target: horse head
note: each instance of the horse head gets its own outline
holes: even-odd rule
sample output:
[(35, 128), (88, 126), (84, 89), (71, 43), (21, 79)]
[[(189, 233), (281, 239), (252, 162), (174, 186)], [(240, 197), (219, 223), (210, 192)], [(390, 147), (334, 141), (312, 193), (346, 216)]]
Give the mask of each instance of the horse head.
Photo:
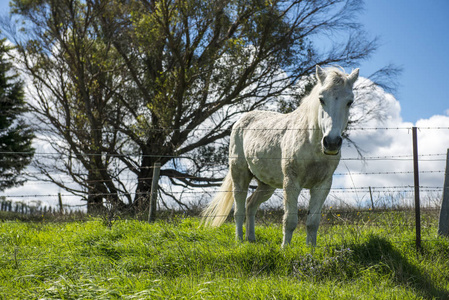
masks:
[(348, 123), (349, 113), (349, 109), (354, 100), (353, 87), (354, 83), (357, 79), (359, 74), (359, 69), (355, 69), (352, 73), (348, 75), (337, 69), (323, 69), (317, 65), (316, 72), (319, 87), (318, 92), (318, 97), (320, 104), (318, 111), (318, 125), (321, 130), (323, 137), (321, 142), (323, 153), (327, 155), (335, 155), (339, 154), (342, 144), (342, 135)]

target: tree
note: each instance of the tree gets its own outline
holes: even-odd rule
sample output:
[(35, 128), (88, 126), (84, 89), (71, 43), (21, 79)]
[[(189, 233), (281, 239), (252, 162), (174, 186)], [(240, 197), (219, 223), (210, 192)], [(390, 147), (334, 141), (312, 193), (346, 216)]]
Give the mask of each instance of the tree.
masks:
[(20, 116), (26, 111), (23, 87), (23, 83), (18, 79), (18, 75), (14, 73), (12, 64), (8, 61), (7, 56), (11, 49), (6, 43), (5, 39), (0, 40), (0, 191), (23, 184), (25, 181), (20, 175), (21, 171), (28, 165), (29, 165), (34, 154), (34, 149), (32, 146), (32, 140), (34, 135), (31, 129)]
[[(355, 15), (361, 9), (360, 0), (278, 0), (228, 1), (178, 0), (90, 0), (86, 1), (64, 0), (13, 0), (13, 12), (23, 24), (11, 37), (19, 51), (17, 61), (33, 80), (36, 104), (31, 107), (41, 122), (50, 124), (46, 129), (60, 158), (53, 161), (53, 169), (69, 175), (81, 188), (70, 187), (53, 173), (46, 162), (40, 166), (47, 179), (76, 194), (85, 195), (88, 205), (101, 207), (105, 198), (118, 207), (143, 207), (150, 192), (153, 163), (159, 161), (164, 167), (160, 172), (174, 184), (190, 187), (215, 185), (219, 179), (214, 173), (224, 165), (218, 162), (211, 164), (210, 158), (223, 159), (226, 147), (218, 143), (229, 135), (232, 124), (243, 112), (259, 108), (292, 93), (294, 85), (313, 71), (316, 64), (338, 64), (348, 67), (367, 57), (376, 49), (376, 40), (366, 40), (360, 25), (354, 22)], [(318, 51), (310, 37), (348, 32), (347, 41), (324, 52)]]

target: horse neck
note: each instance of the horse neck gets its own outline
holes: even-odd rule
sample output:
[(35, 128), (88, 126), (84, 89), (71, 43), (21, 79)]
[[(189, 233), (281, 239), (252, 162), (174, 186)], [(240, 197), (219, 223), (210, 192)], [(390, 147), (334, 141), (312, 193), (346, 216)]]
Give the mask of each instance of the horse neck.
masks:
[(294, 115), (293, 119), (297, 128), (306, 129), (310, 129), (305, 131), (308, 132), (309, 141), (313, 142), (317, 142), (321, 143), (323, 136), (322, 132), (319, 126), (318, 119), (319, 100), (318, 99), (318, 88), (316, 85), (315, 87), (308, 96), (305, 97), (300, 105), (292, 114)]

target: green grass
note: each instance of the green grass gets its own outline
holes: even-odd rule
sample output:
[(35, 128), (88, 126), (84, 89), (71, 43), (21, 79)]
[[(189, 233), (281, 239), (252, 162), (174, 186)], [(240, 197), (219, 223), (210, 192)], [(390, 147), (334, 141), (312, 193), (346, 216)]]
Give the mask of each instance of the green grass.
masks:
[[(198, 228), (199, 222), (194, 218), (157, 222), (153, 224), (132, 220), (116, 221), (110, 229), (99, 218), (83, 222), (58, 223), (9, 221), (0, 223), (0, 299), (433, 299), (449, 299), (449, 240), (436, 237), (436, 220), (423, 220), (423, 251), (416, 253), (414, 241), (414, 229), (408, 219), (400, 213), (393, 213), (361, 218), (358, 225), (342, 221), (333, 226), (325, 225), (320, 228), (317, 248), (313, 249), (305, 245), (305, 229), (300, 225), (289, 248), (281, 249), (282, 229), (278, 224), (260, 224), (256, 227), (257, 243), (238, 242), (234, 241), (234, 225), (230, 222), (217, 229)], [(324, 214), (323, 221), (331, 218)]]

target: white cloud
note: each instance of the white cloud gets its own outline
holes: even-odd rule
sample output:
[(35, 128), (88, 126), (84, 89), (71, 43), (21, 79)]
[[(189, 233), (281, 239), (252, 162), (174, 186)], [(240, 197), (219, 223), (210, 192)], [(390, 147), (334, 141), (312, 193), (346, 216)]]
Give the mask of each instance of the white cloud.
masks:
[[(24, 173), (31, 176), (24, 185), (8, 189), (1, 193), (0, 196), (6, 196), (8, 200), (11, 200), (15, 202), (22, 202), (28, 205), (35, 206), (38, 202), (42, 207), (47, 206), (57, 207), (59, 204), (58, 193), (62, 193), (62, 200), (64, 205), (69, 206), (75, 206), (70, 209), (75, 210), (80, 209), (76, 207), (82, 203), (79, 197), (69, 194), (56, 185), (52, 183), (33, 178), (32, 177), (38, 175), (38, 170), (29, 165)], [(34, 139), (33, 144), (36, 154), (34, 158), (36, 160), (40, 160), (40, 162), (53, 159), (52, 153), (54, 153), (54, 150), (48, 141), (41, 140), (37, 134), (38, 138)], [(64, 176), (63, 178), (71, 182), (70, 177), (63, 175), (53, 174), (57, 178)], [(72, 184), (71, 187), (76, 188), (77, 184)]]
[[(334, 188), (349, 188), (357, 190), (347, 194), (341, 193), (345, 203), (352, 203), (359, 201), (368, 204), (369, 198), (368, 187), (372, 187), (377, 197), (388, 195), (403, 195), (412, 196), (414, 180), (413, 171), (412, 127), (417, 126), (420, 181), (420, 187), (438, 187), (430, 192), (434, 197), (441, 194), (444, 178), (446, 152), (449, 145), (449, 115), (437, 115), (427, 119), (422, 119), (413, 124), (402, 120), (400, 113), (400, 103), (391, 95), (378, 88), (375, 95), (382, 98), (381, 100), (387, 103), (386, 121), (382, 122), (377, 120), (370, 120), (367, 124), (363, 124), (363, 128), (370, 128), (366, 130), (357, 129), (350, 131), (350, 138), (364, 150), (365, 162), (351, 160), (347, 159), (357, 157), (356, 149), (346, 147), (342, 149), (342, 160), (334, 177)], [(424, 197), (429, 197), (428, 189), (423, 188), (421, 193)], [(409, 201), (410, 204), (412, 199), (404, 199)]]

